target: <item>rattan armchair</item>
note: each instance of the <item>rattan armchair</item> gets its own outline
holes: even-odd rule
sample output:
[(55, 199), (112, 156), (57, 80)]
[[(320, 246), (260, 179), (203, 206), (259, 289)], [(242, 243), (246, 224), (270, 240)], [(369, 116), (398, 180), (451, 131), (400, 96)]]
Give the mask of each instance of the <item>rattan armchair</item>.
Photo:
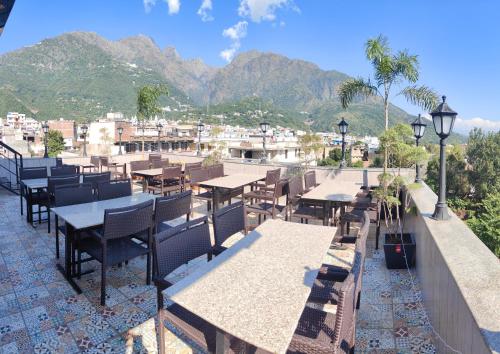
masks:
[(106, 172), (98, 173), (94, 173), (84, 174), (82, 178), (83, 178), (82, 182), (85, 183), (90, 183), (92, 186), (93, 191), (95, 196), (97, 196), (97, 192), (98, 184), (101, 183), (106, 182), (110, 182), (111, 180), (111, 175), (110, 170)]
[(163, 168), (162, 175), (158, 178), (149, 181), (147, 188), (148, 192), (155, 194), (165, 195), (169, 195), (173, 192), (181, 192), (184, 188), (183, 181), (182, 170), (180, 166), (175, 166), (171, 167)]
[(124, 179), (122, 180), (116, 180), (105, 182), (98, 183), (97, 188), (97, 198), (99, 201), (106, 200), (123, 197), (130, 196), (132, 195), (131, 183), (130, 179)]
[(285, 211), (285, 219), (287, 219), (287, 205), (279, 204), (279, 201), (281, 197), (286, 195), (287, 191), (288, 179), (280, 179), (275, 185), (274, 190), (272, 194), (266, 191), (262, 191), (259, 196), (250, 192), (251, 193), (244, 194), (244, 199), (251, 199), (249, 200), (257, 199), (256, 203), (252, 203), (246, 207), (246, 213), (254, 213), (258, 215), (258, 223), (261, 224), (261, 217), (263, 216), (265, 221), (268, 216), (275, 219), (278, 214)]
[[(47, 199), (47, 192), (44, 190), (38, 190), (30, 195), (27, 188), (21, 182), (20, 188), (21, 198), (25, 197), (27, 208), (28, 220), (32, 222), (31, 218), (34, 213), (38, 214), (38, 223), (41, 223), (42, 219), (41, 216), (42, 212), (40, 209), (40, 204)], [(36, 179), (41, 178), (47, 178), (47, 167), (32, 167), (30, 168), (23, 168), (19, 170), (20, 176), (20, 180)], [(37, 205), (37, 211), (33, 212), (33, 206)], [(22, 215), (22, 208), (21, 213)]]
[(50, 208), (54, 206), (55, 196), (54, 198), (55, 190), (56, 186), (67, 185), (72, 185), (79, 184), (80, 179), (80, 175), (70, 175), (66, 176), (62, 176), (48, 177), (47, 186), (47, 190), (46, 199), (39, 202), (45, 207), (47, 212), (47, 232), (50, 233), (51, 231)]
[(64, 165), (60, 167), (51, 167), (50, 170), (50, 174), (52, 177), (63, 176), (68, 176), (80, 174), (79, 173), (80, 166), (74, 165)]
[(214, 255), (218, 255), (228, 248), (222, 245), (228, 238), (239, 232), (247, 233), (247, 221), (244, 202), (240, 201), (222, 208), (214, 212), (213, 217), (213, 223), (215, 244), (212, 252)]

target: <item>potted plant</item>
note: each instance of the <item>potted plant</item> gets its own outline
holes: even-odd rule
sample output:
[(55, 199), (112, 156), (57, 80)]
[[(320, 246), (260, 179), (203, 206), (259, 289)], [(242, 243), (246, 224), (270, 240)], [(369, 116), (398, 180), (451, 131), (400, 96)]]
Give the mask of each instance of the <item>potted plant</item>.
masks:
[(428, 157), (426, 151), (414, 145), (411, 127), (399, 124), (384, 132), (380, 138), (381, 146), (388, 156), (388, 165), (392, 172), (386, 172), (379, 175), (380, 186), (373, 193), (379, 200), (378, 210), (379, 214), (377, 228), (377, 246), (380, 233), (381, 220), (385, 224), (387, 231), (384, 235), (384, 251), (387, 268), (392, 269), (401, 269), (414, 266), (416, 259), (416, 244), (414, 235), (404, 232), (404, 224), (405, 216), (409, 209), (411, 195), (408, 190), (421, 187), (419, 183), (414, 183), (410, 177), (401, 175), (401, 168), (410, 168), (423, 162)]

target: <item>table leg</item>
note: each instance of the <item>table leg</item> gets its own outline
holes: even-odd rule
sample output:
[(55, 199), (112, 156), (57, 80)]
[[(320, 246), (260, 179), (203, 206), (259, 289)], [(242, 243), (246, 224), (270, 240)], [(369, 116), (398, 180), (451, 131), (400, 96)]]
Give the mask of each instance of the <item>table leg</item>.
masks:
[(66, 224), (66, 234), (64, 238), (65, 242), (64, 268), (57, 262), (57, 268), (62, 274), (75, 291), (79, 294), (83, 293), (79, 286), (75, 283), (73, 279), (72, 268), (72, 261), (73, 249), (72, 244), (73, 244), (75, 229), (70, 225)]
[(213, 188), (212, 199), (212, 210), (214, 214), (218, 209), (219, 197), (219, 188), (215, 187)]
[(346, 204), (341, 202), (340, 205), (340, 221), (341, 231), (340, 235), (343, 236), (344, 234), (345, 224), (343, 220), (343, 218), (345, 214), (345, 208)]
[(216, 350), (215, 354), (222, 354), (226, 353), (225, 349), (226, 349), (228, 342), (227, 338), (224, 332), (219, 329), (216, 329)]
[(26, 202), (27, 208), (27, 214), (26, 212), (27, 222), (30, 223), (33, 227), (33, 223), (32, 208), (33, 210), (32, 201), (32, 190), (30, 187), (28, 190), (28, 197)]
[(21, 181), (20, 186), (20, 211), (22, 216), (24, 212), (23, 211), (23, 193), (24, 187), (22, 183)]
[(329, 218), (330, 214), (331, 205), (329, 201), (325, 201), (323, 207), (323, 226), (328, 226), (329, 222)]
[(143, 193), (146, 193), (147, 191), (148, 184), (147, 179), (144, 175), (142, 183), (143, 190)]

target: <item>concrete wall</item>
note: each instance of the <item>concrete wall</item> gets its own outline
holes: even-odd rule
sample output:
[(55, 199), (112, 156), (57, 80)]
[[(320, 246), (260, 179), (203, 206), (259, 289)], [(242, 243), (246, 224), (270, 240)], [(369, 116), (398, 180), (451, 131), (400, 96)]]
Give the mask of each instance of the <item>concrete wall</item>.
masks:
[[(454, 213), (448, 221), (436, 221), (430, 218), (433, 212), (437, 197), (424, 183), (422, 187), (411, 191), (412, 203), (415, 208), (407, 215), (405, 228), (415, 234), (417, 247), (417, 273), (421, 284), (423, 299), (432, 324), (444, 340), (452, 347), (464, 353), (500, 353), (500, 264), (497, 258)], [(440, 342), (435, 340), (439, 353), (453, 353)]]

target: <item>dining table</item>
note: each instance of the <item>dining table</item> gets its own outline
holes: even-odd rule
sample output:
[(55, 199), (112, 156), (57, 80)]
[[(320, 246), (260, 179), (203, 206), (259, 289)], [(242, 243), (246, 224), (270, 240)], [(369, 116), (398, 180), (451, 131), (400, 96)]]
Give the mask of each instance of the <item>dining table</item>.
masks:
[(139, 204), (157, 197), (148, 193), (138, 193), (128, 196), (106, 200), (80, 204), (51, 208), (51, 212), (58, 216), (59, 219), (65, 221), (66, 231), (64, 239), (65, 247), (64, 266), (57, 262), (57, 268), (73, 288), (79, 293), (81, 293), (79, 286), (75, 283), (73, 279), (76, 275), (75, 267), (75, 262), (73, 258), (75, 234), (81, 232), (102, 226), (104, 222), (104, 218), (105, 210), (110, 209), (126, 207)]
[(216, 353), (224, 353), (228, 344), (228, 336), (234, 336), (250, 345), (272, 353), (285, 353), (291, 341), (315, 280), (336, 232), (336, 227), (292, 223), (277, 219), (271, 219), (266, 221), (211, 261), (202, 265), (190, 274), (163, 291), (165, 297), (213, 325), (216, 329)]

